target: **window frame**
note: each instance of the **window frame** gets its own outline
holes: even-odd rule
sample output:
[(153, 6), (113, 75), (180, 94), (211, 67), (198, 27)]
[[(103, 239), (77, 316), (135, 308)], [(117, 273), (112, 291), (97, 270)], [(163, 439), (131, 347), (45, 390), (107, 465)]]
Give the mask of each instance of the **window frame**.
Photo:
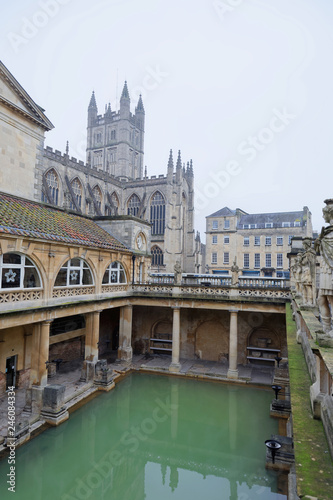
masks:
[[(117, 261), (112, 261), (106, 269), (103, 276), (102, 281), (102, 285), (108, 285), (127, 284), (127, 278), (125, 269), (121, 262)], [(112, 281), (112, 276), (116, 276), (116, 281)], [(124, 280), (125, 281), (121, 281), (120, 277), (122, 276), (123, 274)], [(104, 280), (107, 275), (107, 281), (104, 281)]]
[[(79, 257), (75, 257), (68, 260), (62, 265), (57, 274), (54, 284), (54, 289), (65, 288), (84, 287), (91, 286), (95, 285), (94, 281), (94, 277), (91, 269), (87, 262)], [(57, 280), (59, 275), (62, 270), (63, 273), (66, 269), (66, 284), (60, 285), (56, 285)], [(91, 283), (82, 283), (84, 275), (84, 271), (86, 271), (87, 269), (90, 273)], [(79, 272), (79, 283), (75, 283), (71, 284), (70, 282), (74, 275), (71, 276), (71, 273), (76, 273)], [(81, 264), (77, 265), (70, 264), (74, 260), (79, 260)]]
[[(0, 255), (0, 292), (6, 292), (24, 290), (39, 290), (43, 289), (41, 276), (39, 271), (37, 267), (34, 263), (32, 259), (24, 254), (16, 252), (6, 252)], [(20, 270), (20, 281), (19, 286), (15, 286), (3, 287), (2, 284), (4, 276), (12, 271), (13, 276), (11, 277), (15, 278), (16, 274), (14, 270)], [(36, 272), (39, 282), (39, 286), (32, 286), (24, 287), (25, 278), (26, 270), (32, 269)], [(3, 258), (7, 255), (14, 255), (20, 257), (20, 264), (8, 263), (4, 263)], [(7, 278), (7, 283), (11, 283), (11, 278)], [(32, 264), (33, 265), (27, 264), (27, 258)], [(8, 273), (4, 273), (2, 272), (8, 270)]]

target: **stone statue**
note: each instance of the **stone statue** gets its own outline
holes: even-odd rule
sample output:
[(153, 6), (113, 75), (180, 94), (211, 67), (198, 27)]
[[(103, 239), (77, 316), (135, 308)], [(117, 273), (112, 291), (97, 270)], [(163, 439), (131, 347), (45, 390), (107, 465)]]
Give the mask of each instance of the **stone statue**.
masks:
[(299, 253), (296, 257), (294, 267), (295, 283), (296, 295), (301, 296), (302, 291), (301, 278), (302, 273), (301, 258), (301, 254)]
[(320, 310), (321, 320), (324, 332), (333, 338), (332, 322), (333, 300), (333, 199), (325, 200), (326, 205), (323, 209), (323, 219), (330, 225), (323, 227), (319, 237), (315, 243), (315, 248), (320, 254), (320, 267), (319, 290), (317, 302)]
[(315, 279), (316, 253), (312, 246), (312, 238), (307, 237), (303, 239), (303, 244), (304, 252), (300, 254), (301, 278), (301, 291), (304, 305), (313, 306), (315, 305), (316, 294)]
[(233, 264), (231, 268), (232, 276), (232, 285), (237, 285), (238, 283), (239, 272), (240, 270), (238, 266), (237, 265), (237, 258), (235, 257)]
[(175, 285), (179, 285), (181, 284), (182, 276), (182, 271), (181, 266), (179, 261), (176, 261), (176, 263), (174, 267), (174, 283)]

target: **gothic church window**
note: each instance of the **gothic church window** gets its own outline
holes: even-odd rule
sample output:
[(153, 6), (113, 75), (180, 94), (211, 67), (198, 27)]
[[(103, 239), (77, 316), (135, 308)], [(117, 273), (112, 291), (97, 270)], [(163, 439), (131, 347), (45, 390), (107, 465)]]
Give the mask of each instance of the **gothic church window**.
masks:
[[(81, 208), (82, 198), (82, 187), (81, 183), (78, 178), (76, 178), (72, 181), (71, 186), (73, 191), (76, 199), (76, 201), (79, 207)], [(71, 209), (75, 209), (75, 207), (71, 200), (70, 205), (70, 207)]]
[(97, 186), (96, 185), (93, 189), (93, 193), (94, 197), (99, 209), (101, 210), (102, 202), (102, 194), (100, 188)]
[(138, 196), (136, 194), (132, 194), (128, 202), (127, 209), (127, 214), (130, 215), (138, 217), (140, 205), (140, 200)]
[(156, 245), (154, 246), (153, 246), (151, 250), (152, 258), (152, 266), (157, 266), (155, 267), (162, 266), (163, 266), (163, 253), (161, 249), (161, 248)]
[(5, 289), (18, 288), (22, 289), (33, 288), (41, 288), (41, 281), (38, 270), (31, 260), (24, 255), (13, 253), (6, 253), (0, 256), (1, 282), (1, 289)]
[(165, 230), (165, 202), (164, 198), (160, 192), (156, 192), (152, 198), (151, 202), (150, 213), (150, 221), (152, 225), (151, 230), (151, 235), (160, 235), (164, 234)]
[[(51, 169), (46, 173), (45, 177), (53, 203), (56, 205), (58, 204), (59, 192), (59, 183), (58, 176), (54, 169)], [(47, 197), (43, 191), (42, 193), (42, 201), (48, 203), (49, 201)]]

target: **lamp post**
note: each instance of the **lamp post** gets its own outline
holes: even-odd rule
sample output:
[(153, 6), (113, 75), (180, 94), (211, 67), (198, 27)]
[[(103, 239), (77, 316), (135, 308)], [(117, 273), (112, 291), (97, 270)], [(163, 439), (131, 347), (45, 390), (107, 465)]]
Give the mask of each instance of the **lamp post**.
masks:
[(133, 254), (132, 257), (132, 266), (133, 264), (132, 271), (132, 284), (136, 283), (135, 282), (135, 265), (136, 255)]
[(282, 386), (277, 385), (273, 385), (271, 386), (273, 390), (275, 393), (275, 399), (278, 400), (278, 395), (282, 388)]
[(281, 358), (278, 354), (275, 358), (275, 360), (277, 361), (277, 365), (279, 368), (279, 364), (282, 359), (282, 356)]
[(265, 443), (266, 447), (271, 451), (272, 462), (274, 465), (275, 461), (275, 458), (276, 452), (280, 449), (282, 445), (278, 441), (271, 439), (270, 440), (266, 440)]

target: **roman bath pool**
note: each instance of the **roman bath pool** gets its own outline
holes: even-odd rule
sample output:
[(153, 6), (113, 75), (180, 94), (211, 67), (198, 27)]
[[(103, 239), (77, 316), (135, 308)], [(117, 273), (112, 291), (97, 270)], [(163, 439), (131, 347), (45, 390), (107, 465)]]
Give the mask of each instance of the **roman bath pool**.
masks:
[(58, 427), (49, 429), (16, 450), (15, 478), (16, 482), (15, 494), (8, 491), (7, 477), (9, 466), (7, 457), (0, 462), (0, 499), (12, 498), (19, 500), (203, 500), (283, 500), (287, 497), (279, 492), (277, 473), (265, 469), (265, 440), (278, 431), (278, 422), (268, 416), (273, 391), (175, 377), (133, 373), (117, 384), (113, 391), (101, 394), (71, 414), (69, 420)]

